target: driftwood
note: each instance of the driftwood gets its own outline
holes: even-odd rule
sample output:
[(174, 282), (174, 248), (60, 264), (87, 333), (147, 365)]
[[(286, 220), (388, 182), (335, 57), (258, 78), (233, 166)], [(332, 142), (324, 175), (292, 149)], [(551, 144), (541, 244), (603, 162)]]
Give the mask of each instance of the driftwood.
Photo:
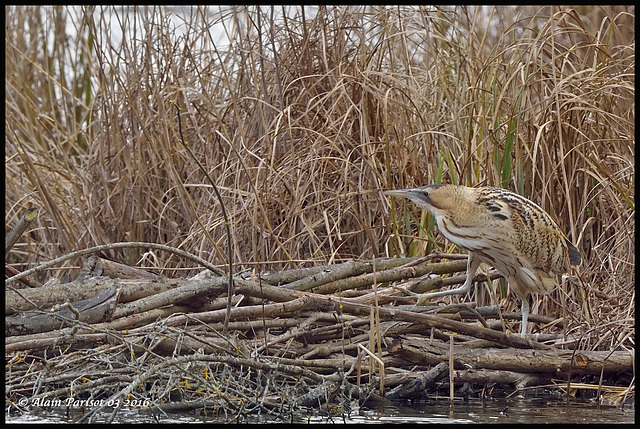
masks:
[[(348, 408), (355, 398), (360, 405), (439, 394), (452, 382), (457, 386), (477, 385), (478, 395), (486, 385), (501, 385), (505, 394), (562, 380), (562, 389), (578, 375), (601, 383), (615, 375), (626, 381), (633, 375), (633, 355), (625, 351), (571, 351), (577, 340), (555, 332), (524, 337), (503, 331), (504, 320), (520, 320), (520, 313), (505, 312), (496, 306), (477, 308), (471, 303), (443, 306), (415, 306), (413, 294), (464, 281), (464, 275), (440, 276), (465, 271), (467, 260), (446, 254), (449, 261), (436, 260), (444, 255), (434, 255), (429, 258), (380, 259), (248, 276), (234, 276), (235, 290), (228, 328), (224, 333), (228, 278), (207, 271), (190, 279), (166, 279), (140, 270), (91, 257), (75, 283), (7, 290), (5, 304), (6, 401), (16, 403), (27, 397), (29, 405), (73, 397), (101, 398), (107, 401), (87, 410), (84, 419), (112, 404), (115, 412), (127, 404), (126, 399), (138, 398), (143, 408), (169, 410), (186, 407), (204, 407), (214, 412), (257, 412), (279, 415), (336, 403)], [(563, 322), (547, 316), (532, 315), (529, 322), (561, 327)], [(485, 280), (483, 273), (476, 280)]]

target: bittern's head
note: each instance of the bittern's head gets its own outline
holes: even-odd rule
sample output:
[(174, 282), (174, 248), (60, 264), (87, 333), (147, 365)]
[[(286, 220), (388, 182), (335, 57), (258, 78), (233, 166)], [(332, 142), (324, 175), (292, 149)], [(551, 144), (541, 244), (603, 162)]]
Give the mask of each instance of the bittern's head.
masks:
[(450, 210), (453, 210), (460, 205), (460, 199), (465, 197), (467, 187), (452, 185), (429, 185), (416, 188), (384, 191), (384, 193), (391, 196), (408, 198), (420, 207), (426, 209), (434, 215), (442, 214)]

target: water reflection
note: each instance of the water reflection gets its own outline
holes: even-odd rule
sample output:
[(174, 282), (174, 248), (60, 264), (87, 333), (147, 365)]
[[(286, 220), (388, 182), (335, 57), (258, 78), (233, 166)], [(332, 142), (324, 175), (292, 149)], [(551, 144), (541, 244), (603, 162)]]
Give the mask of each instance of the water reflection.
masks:
[[(346, 415), (337, 414), (332, 416), (296, 416), (286, 421), (249, 416), (236, 420), (241, 423), (373, 423), (513, 423), (633, 423), (635, 419), (635, 410), (632, 403), (623, 408), (600, 406), (586, 402), (572, 402), (568, 405), (563, 401), (537, 398), (533, 399), (520, 399), (516, 401), (500, 400), (483, 401), (475, 400), (455, 404), (452, 408), (446, 400), (409, 404), (405, 403), (373, 409), (362, 409), (357, 413)], [(128, 410), (118, 414), (113, 421), (117, 423), (191, 423), (196, 422), (219, 423), (237, 422), (227, 416), (195, 416), (191, 414), (179, 415), (175, 414), (154, 416), (149, 413), (142, 413)], [(64, 411), (34, 410), (30, 414), (20, 415), (4, 416), (7, 423), (67, 423), (76, 421), (80, 416), (68, 416)], [(110, 413), (102, 413), (92, 421), (98, 423), (105, 422), (110, 418)]]

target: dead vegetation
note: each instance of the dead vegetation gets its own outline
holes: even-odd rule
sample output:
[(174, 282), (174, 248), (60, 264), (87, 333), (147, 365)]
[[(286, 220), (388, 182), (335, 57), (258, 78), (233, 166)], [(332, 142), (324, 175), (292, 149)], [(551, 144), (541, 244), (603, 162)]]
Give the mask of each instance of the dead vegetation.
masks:
[[(392, 206), (380, 191), (438, 182), (502, 186), (526, 196), (548, 211), (582, 252), (586, 262), (550, 295), (536, 298), (531, 309), (539, 330), (559, 357), (571, 349), (565, 380), (594, 372), (576, 370), (584, 362), (601, 362), (600, 352), (633, 353), (635, 345), (634, 206), (635, 105), (634, 6), (482, 8), (460, 7), (180, 8), (6, 7), (5, 50), (5, 222), (9, 230), (30, 206), (40, 211), (30, 230), (5, 255), (10, 276), (72, 252), (116, 242), (147, 242), (179, 249), (194, 257), (156, 248), (113, 246), (100, 255), (165, 276), (128, 287), (147, 292), (125, 301), (127, 272), (96, 281), (94, 296), (105, 295), (87, 308), (103, 308), (111, 319), (87, 322), (67, 290), (59, 302), (40, 301), (28, 311), (66, 310), (46, 317), (61, 325), (52, 330), (8, 332), (6, 362), (7, 402), (14, 403), (21, 396), (64, 397), (72, 390), (91, 398), (150, 399), (157, 405), (182, 402), (238, 416), (248, 412), (286, 416), (294, 410), (338, 401), (344, 409), (351, 399), (381, 395), (379, 368), (357, 388), (356, 373), (371, 364), (364, 347), (385, 362), (387, 390), (419, 378), (448, 360), (449, 331), (456, 331), (456, 346), (477, 353), (458, 362), (477, 361), (483, 347), (524, 355), (518, 338), (463, 323), (442, 325), (414, 306), (397, 308), (414, 298), (391, 287), (422, 287), (433, 270), (432, 261), (407, 268), (376, 266), (388, 257), (419, 258), (436, 252), (451, 269), (437, 274), (444, 285), (456, 284), (461, 262), (441, 255), (457, 251), (438, 234), (431, 218), (410, 204)], [(519, 305), (491, 272), (467, 298), (445, 301), (477, 304), (452, 317), (478, 319), (477, 309), (494, 308), (485, 322), (513, 332), (510, 315)], [(228, 267), (226, 226), (215, 191), (182, 145), (174, 103), (181, 107), (183, 137), (215, 183), (229, 216), (236, 284), (228, 330), (224, 329), (226, 277), (196, 285), (185, 281), (209, 262), (214, 273), (223, 274)], [(28, 275), (29, 285), (71, 280), (80, 285), (101, 272), (79, 255)], [(14, 281), (7, 290), (7, 303), (38, 288), (20, 290)], [(515, 380), (522, 371), (501, 359), (491, 371), (508, 370)], [(440, 369), (426, 378), (433, 384), (443, 376)], [(354, 272), (351, 265), (370, 266), (369, 272)], [(317, 285), (322, 269), (332, 280)], [(229, 45), (220, 42), (221, 31), (229, 36)]]

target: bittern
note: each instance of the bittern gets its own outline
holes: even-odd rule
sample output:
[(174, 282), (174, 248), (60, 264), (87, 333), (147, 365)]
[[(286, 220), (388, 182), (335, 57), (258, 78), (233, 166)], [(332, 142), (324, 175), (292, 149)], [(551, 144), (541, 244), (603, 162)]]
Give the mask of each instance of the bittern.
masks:
[(531, 293), (550, 293), (554, 286), (554, 275), (568, 272), (571, 265), (579, 265), (582, 258), (580, 253), (549, 215), (540, 207), (528, 199), (504, 189), (492, 187), (480, 187), (476, 188), (454, 185), (429, 185), (418, 188), (386, 191), (387, 195), (407, 198), (428, 211), (435, 217), (440, 232), (451, 242), (468, 251), (467, 275), (464, 284), (459, 288), (420, 295), (420, 300), (468, 292), (480, 263), (484, 262), (495, 268), (507, 281), (514, 293), (522, 300), (521, 309), (522, 314), (521, 335), (525, 336), (529, 312), (529, 297)]

